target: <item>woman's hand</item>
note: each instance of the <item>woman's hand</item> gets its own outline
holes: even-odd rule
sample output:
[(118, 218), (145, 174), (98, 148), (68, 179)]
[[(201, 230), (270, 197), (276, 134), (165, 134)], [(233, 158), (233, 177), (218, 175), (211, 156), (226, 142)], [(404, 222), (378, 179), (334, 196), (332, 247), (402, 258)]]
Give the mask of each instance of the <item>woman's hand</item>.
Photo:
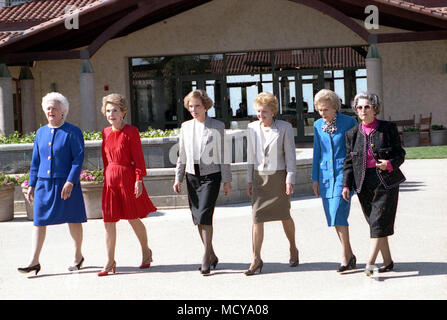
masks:
[(61, 198), (64, 200), (68, 199), (71, 195), (72, 190), (74, 185), (72, 182), (66, 181), (61, 192)]
[(136, 181), (135, 184), (135, 197), (138, 198), (142, 193), (143, 189), (143, 185), (142, 181)]
[(384, 170), (383, 171), (387, 169), (388, 161), (389, 160), (379, 159), (377, 163), (376, 164), (376, 168), (377, 166), (380, 170)]
[(316, 197), (320, 197), (319, 183), (318, 181), (314, 181), (312, 184), (313, 191)]
[(224, 195), (227, 196), (231, 193), (232, 188), (231, 186), (231, 182), (225, 182), (224, 185)]
[(173, 186), (173, 189), (175, 193), (179, 194), (181, 191), (181, 183), (178, 181), (176, 181)]
[(252, 195), (252, 183), (248, 183), (247, 192), (248, 195), (251, 199)]
[(30, 203), (32, 203), (34, 199), (34, 190), (35, 190), (33, 186), (28, 186), (28, 191), (26, 195), (26, 200)]
[(294, 191), (294, 185), (290, 183), (286, 183), (286, 195), (292, 195)]
[(343, 188), (342, 195), (343, 199), (348, 202), (350, 202), (350, 190), (347, 188)]

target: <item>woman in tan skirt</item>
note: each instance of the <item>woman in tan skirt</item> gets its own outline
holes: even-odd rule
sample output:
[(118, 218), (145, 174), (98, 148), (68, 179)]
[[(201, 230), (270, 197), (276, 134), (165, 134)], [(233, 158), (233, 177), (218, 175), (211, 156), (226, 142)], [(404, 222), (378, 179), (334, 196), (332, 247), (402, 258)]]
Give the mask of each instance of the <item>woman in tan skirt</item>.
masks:
[(252, 235), (254, 259), (250, 267), (244, 274), (251, 275), (262, 271), (263, 263), (261, 256), (261, 250), (264, 234), (264, 222), (273, 221), (281, 221), (290, 246), (290, 267), (296, 267), (299, 263), (298, 250), (295, 243), (295, 226), (290, 214), (290, 197), (293, 193), (296, 169), (296, 157), (293, 128), (290, 123), (280, 120), (274, 120), (274, 116), (278, 111), (278, 100), (272, 93), (262, 92), (255, 98), (254, 107), (257, 112), (258, 121), (250, 123), (248, 127), (248, 193), (252, 200), (252, 206), (253, 222)]

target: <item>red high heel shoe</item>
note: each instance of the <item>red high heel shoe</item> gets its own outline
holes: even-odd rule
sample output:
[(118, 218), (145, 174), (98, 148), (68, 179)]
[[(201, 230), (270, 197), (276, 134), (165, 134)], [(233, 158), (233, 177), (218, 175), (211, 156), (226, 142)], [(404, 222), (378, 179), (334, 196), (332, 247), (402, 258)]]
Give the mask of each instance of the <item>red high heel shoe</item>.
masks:
[(116, 272), (116, 261), (114, 261), (112, 265), (112, 266), (107, 269), (102, 271), (97, 274), (100, 278), (102, 276), (107, 276), (110, 271), (112, 271), (114, 275)]
[[(153, 261), (152, 258), (152, 252), (149, 248), (150, 253), (149, 257), (139, 266), (139, 269), (145, 269), (150, 268), (151, 262)], [(143, 263), (147, 261), (148, 261), (148, 263)]]

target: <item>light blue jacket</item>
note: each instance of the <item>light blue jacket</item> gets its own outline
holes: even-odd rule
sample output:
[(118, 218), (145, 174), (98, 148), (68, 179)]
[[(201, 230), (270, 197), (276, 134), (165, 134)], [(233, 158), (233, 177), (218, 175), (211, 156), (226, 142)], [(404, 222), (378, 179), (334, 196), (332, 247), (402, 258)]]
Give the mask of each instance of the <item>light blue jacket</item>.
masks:
[(343, 166), (346, 155), (346, 150), (345, 133), (352, 128), (357, 125), (357, 121), (353, 118), (337, 112), (337, 118), (336, 122), (337, 130), (334, 134), (330, 134), (321, 130), (325, 122), (322, 118), (314, 122), (314, 145), (313, 152), (312, 181), (319, 181), (320, 194), (322, 198), (330, 198), (341, 195), (343, 188)]
[(84, 140), (82, 131), (77, 127), (69, 123), (65, 122), (60, 128), (51, 128), (48, 126), (43, 126), (37, 130), (34, 145), (30, 173), (29, 186), (35, 186), (38, 178), (63, 178), (75, 184), (79, 182), (80, 173), (82, 169), (84, 158)]

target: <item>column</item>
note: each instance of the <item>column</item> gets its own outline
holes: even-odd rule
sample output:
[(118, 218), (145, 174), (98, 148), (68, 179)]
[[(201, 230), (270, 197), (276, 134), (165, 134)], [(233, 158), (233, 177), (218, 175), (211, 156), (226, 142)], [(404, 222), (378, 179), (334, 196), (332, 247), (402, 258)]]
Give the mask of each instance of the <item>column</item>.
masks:
[(385, 111), (384, 103), (383, 98), (383, 89), (382, 66), (381, 57), (380, 57), (377, 46), (372, 43), (369, 48), (367, 56), (365, 60), (366, 64), (367, 72), (367, 88), (369, 92), (376, 93), (379, 97), (382, 104), (382, 109), (378, 117), (380, 119), (384, 119)]
[(36, 130), (36, 109), (35, 102), (34, 79), (32, 73), (29, 67), (22, 67), (19, 78), (21, 90), (21, 97), (22, 119), (22, 129), (23, 133), (28, 133)]
[(12, 78), (6, 65), (4, 64), (0, 64), (0, 135), (3, 134), (8, 135), (14, 132), (14, 128), (13, 100), (12, 82)]
[(94, 72), (89, 60), (84, 59), (81, 63), (80, 78), (80, 92), (81, 114), (81, 130), (86, 131), (96, 131), (96, 112), (95, 91)]

